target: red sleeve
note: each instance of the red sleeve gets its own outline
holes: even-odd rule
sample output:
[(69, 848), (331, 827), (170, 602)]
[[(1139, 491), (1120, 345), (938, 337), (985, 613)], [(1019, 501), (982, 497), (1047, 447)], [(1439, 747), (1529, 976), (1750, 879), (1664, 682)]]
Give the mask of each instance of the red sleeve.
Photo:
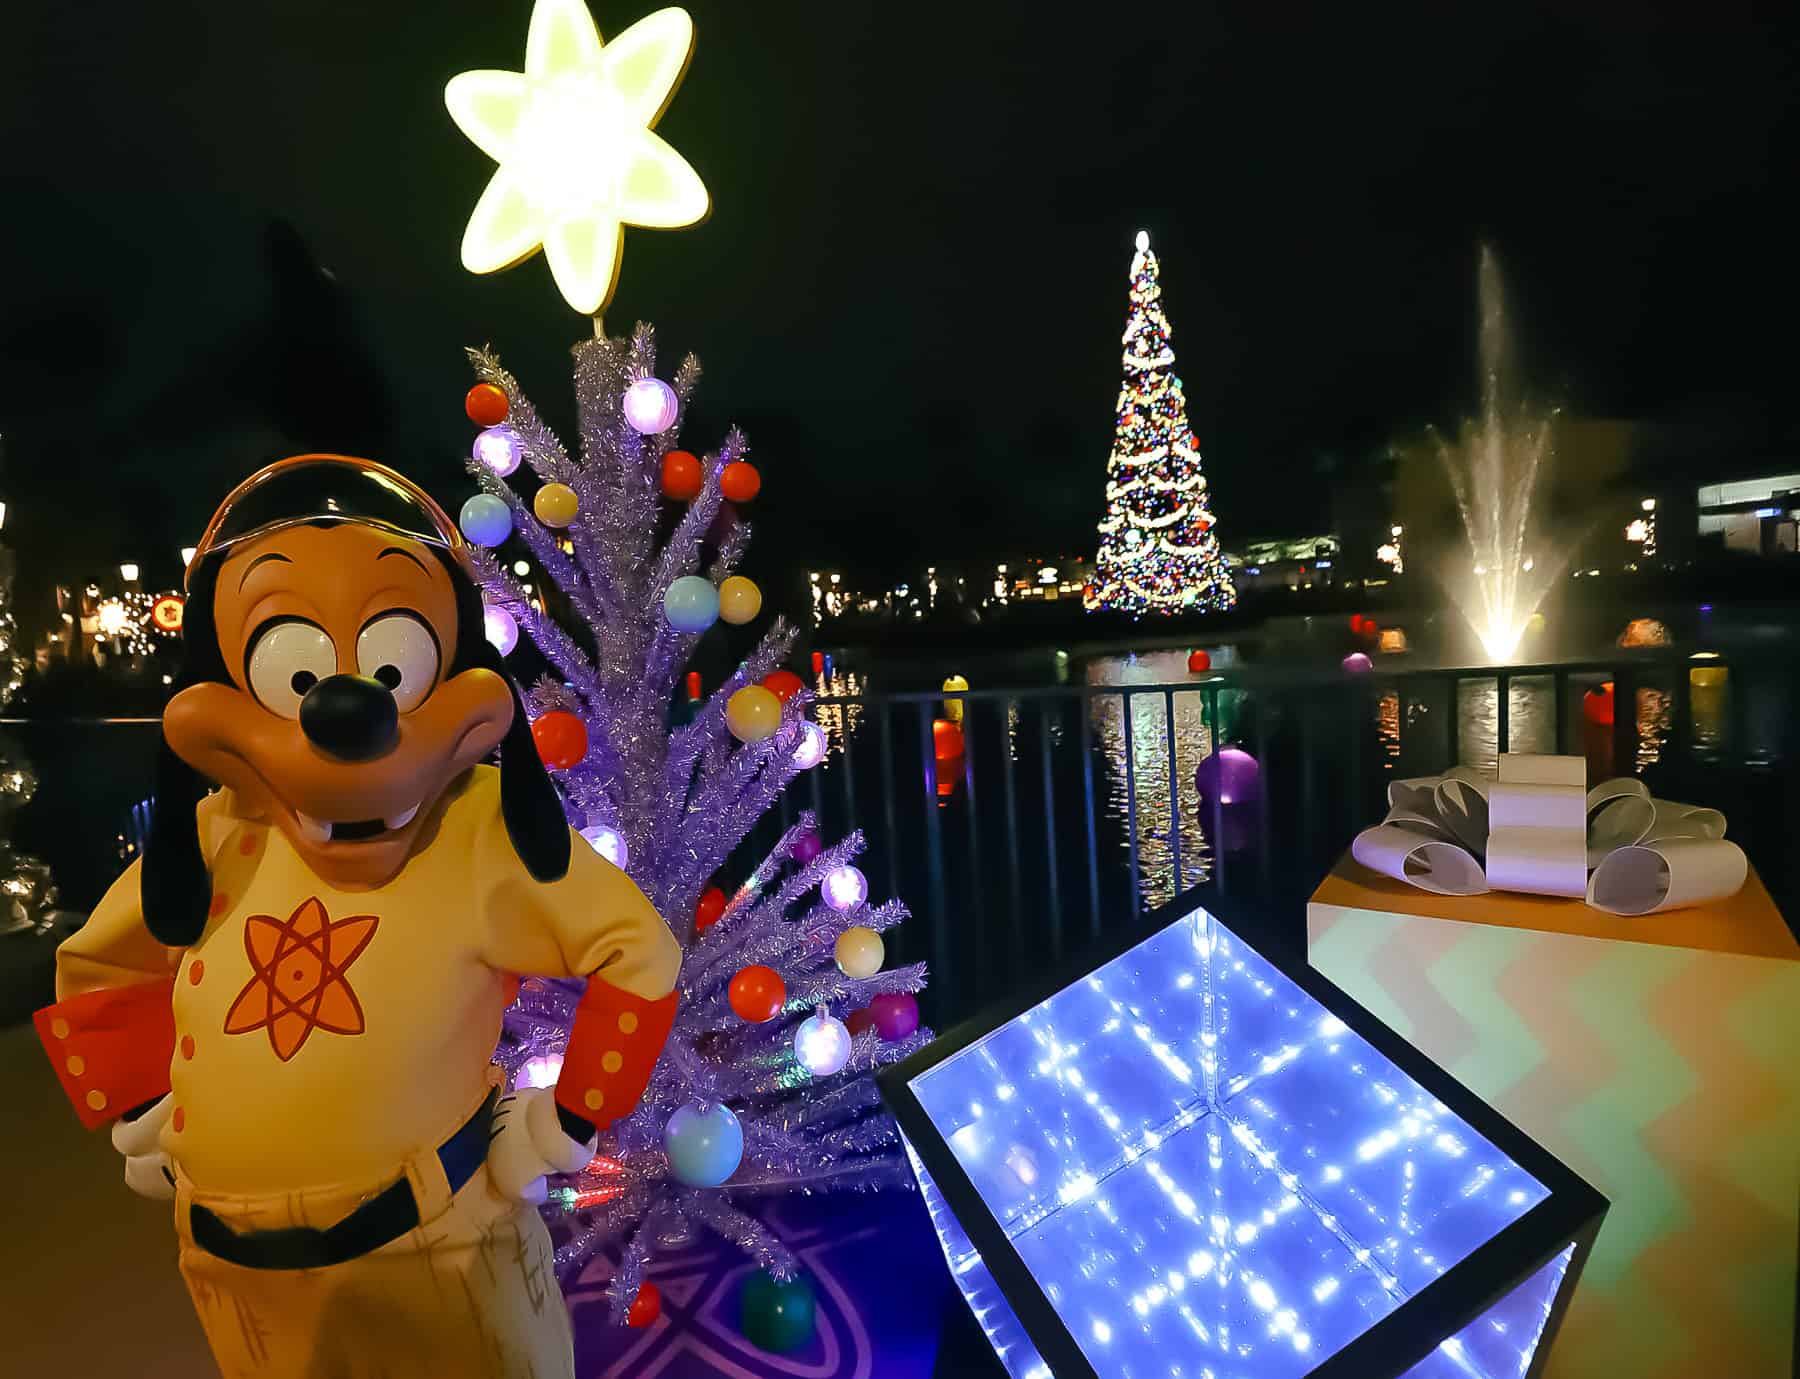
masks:
[(596, 977), (589, 981), (571, 1030), (556, 1091), (557, 1105), (601, 1128), (631, 1113), (641, 1098), (673, 1024), (678, 998), (674, 991), (656, 1000), (645, 1000)]
[(173, 978), (89, 991), (36, 1011), (34, 1024), (65, 1092), (85, 1127), (94, 1129), (136, 1107), (165, 1095), (170, 1090), (170, 1065), (176, 1041), (172, 1004)]

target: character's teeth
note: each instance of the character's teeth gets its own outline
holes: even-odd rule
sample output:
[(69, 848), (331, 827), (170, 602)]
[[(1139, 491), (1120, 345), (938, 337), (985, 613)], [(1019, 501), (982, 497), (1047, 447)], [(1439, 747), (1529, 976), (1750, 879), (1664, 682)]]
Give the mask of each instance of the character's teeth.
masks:
[(398, 815), (388, 816), (384, 821), (388, 830), (396, 830), (404, 827), (411, 822), (418, 812), (421, 805), (416, 804)]
[(296, 810), (296, 818), (301, 834), (313, 842), (324, 842), (330, 840), (332, 831), (331, 826), (328, 822), (317, 819)]

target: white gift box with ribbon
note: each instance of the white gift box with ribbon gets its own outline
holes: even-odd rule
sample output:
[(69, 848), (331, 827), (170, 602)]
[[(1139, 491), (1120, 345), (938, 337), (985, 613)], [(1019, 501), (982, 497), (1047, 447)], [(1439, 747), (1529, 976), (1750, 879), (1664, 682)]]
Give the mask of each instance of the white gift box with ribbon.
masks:
[(1441, 895), (1470, 895), (1498, 889), (1585, 899), (1590, 906), (1618, 915), (1637, 915), (1703, 903), (1735, 894), (1748, 875), (1743, 850), (1724, 838), (1726, 821), (1718, 811), (1653, 798), (1640, 780), (1611, 779), (1587, 791), (1583, 757), (1503, 753), (1494, 781), (1465, 766), (1439, 776), (1393, 781), (1388, 788), (1390, 811), (1382, 823), (1360, 833), (1352, 845), (1353, 858), (1374, 871)]

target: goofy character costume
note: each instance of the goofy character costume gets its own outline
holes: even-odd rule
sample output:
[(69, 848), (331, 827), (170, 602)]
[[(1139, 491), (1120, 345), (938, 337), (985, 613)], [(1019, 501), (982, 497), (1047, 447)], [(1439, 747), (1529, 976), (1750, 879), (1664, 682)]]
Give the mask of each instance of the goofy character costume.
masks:
[[(498, 652), (486, 641), (480, 595), (457, 527), (420, 489), (381, 464), (313, 454), (271, 465), (241, 485), (218, 509), (189, 567), (184, 672), (166, 710), (151, 832), (145, 851), (57, 955), (57, 1003), (37, 1013), (35, 1025), (77, 1113), (91, 1129), (109, 1122), (133, 1190), (174, 1199), (180, 1266), (217, 1362), (228, 1379), (571, 1379), (572, 1339), (541, 1218), (544, 1175), (584, 1165), (599, 1130), (637, 1105), (674, 1019), (680, 946), (629, 878), (573, 837)], [(557, 1087), (502, 1094), (491, 1056), (520, 974), (588, 978)]]

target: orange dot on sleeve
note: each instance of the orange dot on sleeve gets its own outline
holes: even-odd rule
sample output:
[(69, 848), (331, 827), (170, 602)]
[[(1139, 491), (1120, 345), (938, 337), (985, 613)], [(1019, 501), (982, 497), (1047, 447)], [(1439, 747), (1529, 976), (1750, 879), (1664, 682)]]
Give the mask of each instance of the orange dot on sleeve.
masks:
[(85, 1071), (85, 1060), (79, 1055), (72, 1055), (66, 1061), (66, 1069), (71, 1076), (78, 1077), (82, 1076)]
[(51, 1021), (51, 1032), (54, 1038), (61, 1040), (66, 1039), (70, 1032), (70, 1027), (66, 1019), (58, 1017)]
[(590, 1088), (584, 1095), (584, 1105), (590, 1110), (598, 1110), (604, 1105), (604, 1094), (600, 1089)]
[(188, 972), (190, 984), (197, 986), (202, 981), (204, 970), (204, 961), (196, 959), (190, 964)]
[(604, 1054), (601, 1062), (603, 1070), (608, 1074), (618, 1072), (622, 1064), (622, 1057), (617, 1051), (609, 1051)]
[(195, 1041), (192, 1035), (184, 1035), (180, 1042), (180, 1049), (183, 1059), (191, 1061), (195, 1054)]
[(173, 1111), (171, 1118), (171, 1123), (175, 1132), (180, 1133), (185, 1129), (185, 1109), (177, 1106)]
[(92, 1109), (97, 1111), (104, 1110), (107, 1105), (107, 1098), (104, 1092), (97, 1090), (88, 1091), (85, 1099), (88, 1106)]
[(636, 1031), (640, 1020), (636, 1014), (629, 1012), (625, 1012), (618, 1017), (618, 1028), (622, 1033), (630, 1034)]

